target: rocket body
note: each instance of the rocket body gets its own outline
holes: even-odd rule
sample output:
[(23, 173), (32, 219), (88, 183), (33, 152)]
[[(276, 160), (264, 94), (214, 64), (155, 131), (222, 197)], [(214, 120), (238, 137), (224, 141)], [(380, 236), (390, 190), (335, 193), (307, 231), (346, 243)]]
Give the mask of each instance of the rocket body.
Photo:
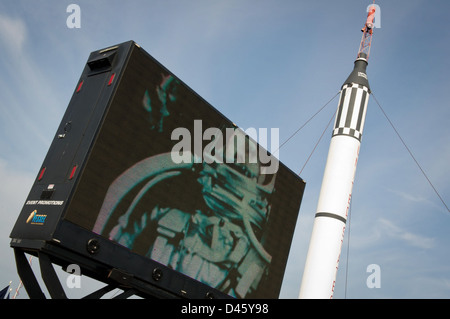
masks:
[(369, 97), (370, 90), (366, 72), (367, 61), (365, 55), (363, 54), (357, 58), (353, 71), (344, 83), (341, 90), (335, 122), (331, 140), (314, 222), (312, 234), (304, 271), (299, 298), (332, 298), (338, 267), (340, 255), (352, 193), (355, 174)]

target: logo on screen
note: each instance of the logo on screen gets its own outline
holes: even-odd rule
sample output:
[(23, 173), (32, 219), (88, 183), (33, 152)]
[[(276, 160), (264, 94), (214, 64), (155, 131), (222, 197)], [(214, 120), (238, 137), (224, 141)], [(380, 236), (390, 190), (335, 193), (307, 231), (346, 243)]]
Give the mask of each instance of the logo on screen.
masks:
[(45, 214), (38, 214), (37, 210), (33, 210), (35, 211), (31, 212), (26, 222), (27, 224), (42, 225), (44, 224), (47, 217), (47, 215)]

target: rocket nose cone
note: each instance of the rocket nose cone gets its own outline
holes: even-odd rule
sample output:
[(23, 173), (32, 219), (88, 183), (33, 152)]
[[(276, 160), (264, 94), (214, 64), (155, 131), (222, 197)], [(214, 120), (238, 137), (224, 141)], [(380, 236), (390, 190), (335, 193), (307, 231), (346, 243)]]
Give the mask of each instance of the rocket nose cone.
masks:
[(363, 53), (361, 53), (354, 63), (354, 68), (343, 85), (348, 84), (354, 83), (362, 85), (366, 87), (370, 90), (368, 79), (366, 72), (366, 68), (368, 63), (366, 59), (366, 55)]

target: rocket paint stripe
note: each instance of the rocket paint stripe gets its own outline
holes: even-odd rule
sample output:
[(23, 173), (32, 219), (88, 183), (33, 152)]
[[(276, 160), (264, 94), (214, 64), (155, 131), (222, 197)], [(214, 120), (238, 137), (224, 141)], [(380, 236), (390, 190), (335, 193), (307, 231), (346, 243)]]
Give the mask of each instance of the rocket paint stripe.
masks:
[(364, 123), (364, 119), (366, 111), (368, 99), (367, 100), (368, 88), (358, 84), (353, 83), (351, 84), (345, 84), (342, 89), (338, 111), (332, 136), (341, 135), (348, 135), (357, 139), (361, 140)]
[(320, 217), (324, 217), (333, 218), (343, 222), (345, 225), (346, 223), (346, 219), (343, 217), (339, 215), (332, 213), (318, 212), (320, 213), (316, 213), (315, 218)]
[[(356, 130), (359, 131), (361, 130), (361, 127), (363, 115), (364, 112), (359, 112), (358, 116), (357, 127), (356, 125)], [(366, 100), (367, 92), (364, 92), (362, 98), (361, 105), (366, 105)]]
[(360, 141), (362, 136), (359, 132), (354, 129), (346, 128), (338, 128), (338, 129), (334, 131), (333, 136), (344, 135), (357, 139), (359, 141)]
[[(341, 110), (343, 106), (345, 95), (344, 93), (343, 95), (341, 90), (340, 99), (338, 105), (338, 110)], [(340, 123), (340, 119), (342, 112), (338, 112), (337, 117), (336, 115), (335, 126), (333, 127), (337, 127), (337, 123)]]
[(352, 88), (351, 90), (350, 101), (348, 106), (346, 118), (344, 126), (345, 127), (351, 128), (351, 122), (353, 114), (353, 111), (355, 106), (355, 102), (357, 90), (356, 88)]
[(342, 117), (345, 105), (349, 103), (345, 100), (348, 99), (347, 89), (348, 85), (344, 85), (341, 91), (340, 101), (337, 114), (334, 128), (336, 129), (337, 128), (341, 126), (341, 117)]
[(362, 118), (360, 132), (362, 133), (363, 130), (366, 117), (368, 101), (369, 101), (368, 95), (371, 94), (368, 92), (366, 93), (365, 94), (364, 108), (363, 111)]
[[(355, 89), (356, 91), (356, 100), (361, 101), (357, 109), (360, 110), (361, 110), (361, 106), (365, 105), (362, 103), (364, 92), (363, 90), (359, 89)], [(358, 120), (359, 114), (363, 113), (362, 112), (358, 112), (358, 116), (351, 116), (351, 122), (349, 127), (357, 129)]]

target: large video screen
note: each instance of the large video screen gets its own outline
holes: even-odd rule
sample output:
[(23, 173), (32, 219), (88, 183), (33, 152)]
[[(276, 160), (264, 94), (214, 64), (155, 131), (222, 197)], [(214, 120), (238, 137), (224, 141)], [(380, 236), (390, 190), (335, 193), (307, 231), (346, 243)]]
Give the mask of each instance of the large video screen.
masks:
[(237, 298), (278, 298), (304, 188), (304, 182), (241, 130), (161, 65), (142, 50), (135, 49), (132, 54), (110, 106), (65, 215), (65, 219), (107, 238), (141, 255), (149, 258)]

